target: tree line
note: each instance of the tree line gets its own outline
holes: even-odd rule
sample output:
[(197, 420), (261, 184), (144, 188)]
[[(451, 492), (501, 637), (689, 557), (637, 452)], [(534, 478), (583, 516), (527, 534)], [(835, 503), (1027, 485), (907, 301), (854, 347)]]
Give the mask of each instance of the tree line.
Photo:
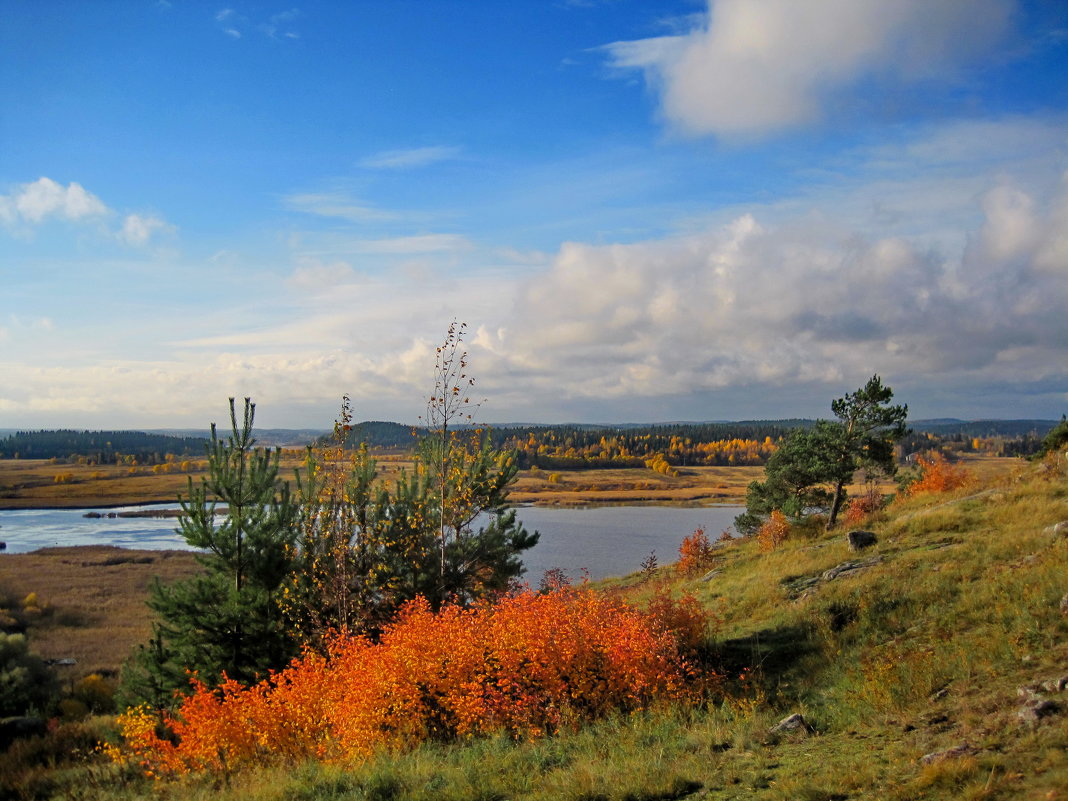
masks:
[[(494, 446), (515, 451), (520, 469), (540, 468), (553, 471), (591, 469), (649, 468), (651, 463), (668, 465), (673, 468), (692, 466), (763, 466), (782, 443), (796, 432), (810, 432), (819, 427), (819, 420), (794, 418), (785, 420), (605, 426), (569, 424), (563, 425), (511, 425), (487, 427), (484, 432)], [(903, 453), (930, 451), (981, 453), (1000, 456), (1030, 456), (1042, 450), (1043, 435), (1055, 425), (1052, 421), (1024, 420), (997, 421), (920, 421), (898, 441)], [(428, 429), (381, 421), (368, 421), (353, 425), (345, 441), (348, 448), (357, 448), (364, 444), (374, 448), (409, 450)]]
[(183, 437), (134, 431), (84, 431), (61, 429), (62, 430), (21, 431), (0, 439), (0, 458), (45, 459), (83, 458), (94, 464), (116, 464), (132, 458), (143, 464), (163, 461), (166, 454), (198, 456), (202, 454), (207, 440), (203, 437)]

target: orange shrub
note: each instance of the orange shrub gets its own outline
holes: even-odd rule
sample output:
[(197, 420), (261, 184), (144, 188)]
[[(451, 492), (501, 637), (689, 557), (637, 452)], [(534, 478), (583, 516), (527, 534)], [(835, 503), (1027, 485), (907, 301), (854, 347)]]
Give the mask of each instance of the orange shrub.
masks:
[(919, 456), (917, 460), (921, 470), (921, 476), (919, 480), (911, 484), (907, 489), (908, 495), (916, 495), (924, 493), (936, 493), (947, 492), (964, 486), (971, 481), (971, 474), (964, 468), (949, 462), (940, 454), (936, 453), (930, 458)]
[(543, 736), (615, 710), (634, 711), (662, 699), (695, 700), (714, 685), (715, 675), (699, 673), (687, 654), (703, 635), (705, 622), (694, 600), (656, 599), (650, 611), (637, 610), (622, 599), (582, 588), (538, 594), (526, 592), (475, 608), (446, 607), (436, 614), (422, 598), (408, 603), (376, 644), (363, 637), (334, 637), (325, 655), (309, 651), (283, 671), (249, 688), (229, 680), (214, 692), (194, 680), (192, 693), (164, 723), (174, 737), (163, 737), (148, 709), (130, 709), (117, 720), (126, 745), (109, 750), (115, 761), (139, 763), (148, 774), (158, 776), (206, 769), (227, 770), (247, 764), (310, 759), (344, 763), (362, 760), (377, 750), (408, 748), (424, 740), (466, 738), (502, 730), (517, 738)]
[(757, 532), (756, 537), (761, 551), (766, 553), (774, 550), (786, 540), (790, 530), (790, 524), (782, 511), (774, 510), (768, 518), (761, 526)]
[(679, 549), (680, 558), (676, 566), (677, 571), (685, 575), (692, 575), (698, 572), (707, 570), (715, 563), (715, 551), (703, 528), (699, 527), (690, 535), (683, 540)]
[(884, 504), (884, 497), (875, 489), (870, 489), (866, 493), (851, 500), (846, 507), (843, 516), (843, 520), (847, 525), (852, 526), (864, 523), (869, 517), (882, 509)]

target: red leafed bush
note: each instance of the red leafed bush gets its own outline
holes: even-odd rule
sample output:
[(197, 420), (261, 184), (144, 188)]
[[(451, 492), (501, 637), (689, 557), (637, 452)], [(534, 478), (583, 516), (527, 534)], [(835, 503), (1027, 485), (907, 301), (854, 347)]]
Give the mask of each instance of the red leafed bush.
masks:
[(917, 460), (921, 470), (920, 479), (908, 486), (908, 495), (916, 495), (924, 493), (938, 493), (951, 491), (967, 485), (971, 480), (971, 475), (965, 468), (952, 464), (940, 454), (936, 453), (930, 458), (919, 456)]
[(706, 620), (693, 599), (657, 598), (647, 612), (620, 599), (581, 587), (539, 594), (526, 592), (475, 608), (446, 607), (436, 614), (422, 598), (409, 603), (376, 643), (361, 637), (335, 637), (325, 655), (310, 651), (272, 678), (248, 688), (229, 681), (214, 691), (199, 683), (163, 725), (175, 736), (161, 738), (156, 719), (145, 709), (128, 710), (118, 721), (126, 744), (111, 751), (114, 760), (138, 762), (148, 773), (159, 776), (207, 769), (226, 770), (246, 764), (305, 759), (342, 763), (361, 760), (377, 750), (406, 748), (428, 739), (460, 739), (503, 730), (518, 738), (540, 737), (617, 710), (640, 710), (660, 700), (695, 701), (715, 685), (716, 676), (699, 671), (688, 655), (704, 636)]
[(869, 517), (880, 511), (885, 504), (882, 494), (875, 489), (871, 489), (861, 495), (851, 500), (846, 507), (843, 516), (843, 521), (849, 526), (860, 525), (867, 521)]
[(774, 510), (758, 530), (756, 536), (760, 550), (765, 553), (771, 552), (784, 543), (790, 532), (790, 525), (784, 513), (779, 510)]
[(715, 562), (715, 551), (703, 528), (698, 528), (683, 540), (679, 549), (680, 558), (676, 566), (677, 571), (685, 575), (692, 575), (710, 569)]

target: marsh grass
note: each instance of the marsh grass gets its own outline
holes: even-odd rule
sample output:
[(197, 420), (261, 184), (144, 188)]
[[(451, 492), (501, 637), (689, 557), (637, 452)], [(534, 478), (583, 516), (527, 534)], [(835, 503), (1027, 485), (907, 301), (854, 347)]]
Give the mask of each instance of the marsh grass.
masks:
[(152, 620), (145, 602), (151, 582), (156, 578), (166, 583), (193, 575), (200, 567), (191, 551), (132, 551), (109, 546), (63, 548), (48, 548), (29, 553), (0, 555), (0, 597), (22, 599), (32, 592), (39, 598), (40, 613), (15, 615), (23, 618), (33, 650), (46, 659), (76, 659), (77, 665), (59, 668), (61, 679), (71, 684), (93, 673), (115, 678), (122, 663), (135, 645), (148, 640)]
[[(664, 475), (649, 469), (601, 469), (557, 471), (523, 470), (510, 495), (514, 502), (556, 506), (641, 503), (687, 504), (742, 503), (749, 483), (762, 477), (764, 468), (752, 466), (699, 466), (679, 468), (679, 476)], [(203, 474), (202, 460), (195, 460), (188, 471), (154, 472), (151, 466), (54, 464), (48, 460), (0, 459), (0, 508), (67, 508), (116, 506), (155, 502), (174, 502), (179, 493), (186, 494), (189, 476), (196, 482)], [(414, 466), (410, 453), (376, 452), (381, 479), (389, 483)], [(1016, 460), (969, 457), (968, 468), (981, 475), (1005, 475)], [(303, 451), (286, 449), (282, 456), (282, 476), (290, 477), (303, 463)], [(869, 486), (858, 484), (848, 487), (852, 495), (862, 494)], [(879, 492), (893, 492), (893, 483), (884, 482), (875, 486)]]

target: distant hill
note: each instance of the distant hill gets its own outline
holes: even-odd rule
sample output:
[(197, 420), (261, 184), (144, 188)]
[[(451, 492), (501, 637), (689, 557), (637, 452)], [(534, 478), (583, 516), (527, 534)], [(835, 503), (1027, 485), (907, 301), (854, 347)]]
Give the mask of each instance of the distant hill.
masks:
[[(700, 422), (594, 424), (586, 423), (550, 424), (512, 423), (487, 425), (493, 442), (499, 445), (507, 441), (526, 437), (530, 433), (541, 435), (551, 431), (561, 438), (570, 438), (577, 447), (598, 440), (602, 435), (621, 434), (636, 437), (647, 435), (660, 437), (673, 435), (699, 441), (711, 441), (736, 438), (761, 440), (769, 436), (776, 439), (792, 429), (812, 427), (816, 421), (808, 418), (788, 418), (776, 420), (755, 420)], [(909, 420), (909, 425), (916, 433), (929, 433), (947, 437), (1042, 437), (1058, 423), (1053, 420), (984, 420), (970, 421), (951, 418)], [(399, 448), (411, 445), (414, 437), (424, 435), (427, 429), (399, 423), (380, 421), (366, 421), (353, 425), (348, 441), (350, 445), (365, 442), (372, 447)]]
[[(0, 458), (10, 458), (17, 453), (23, 458), (64, 458), (73, 455), (86, 456), (107, 462), (112, 451), (141, 457), (166, 454), (202, 456), (208, 435), (207, 429), (175, 429), (136, 431), (22, 431), (15, 429), (0, 429)], [(793, 428), (813, 426), (816, 420), (804, 418), (769, 420), (602, 424), (596, 423), (543, 424), (533, 423), (511, 423), (487, 425), (493, 441), (499, 444), (535, 433), (553, 432), (562, 437), (571, 438), (578, 445), (597, 440), (601, 435), (624, 434), (631, 436), (677, 436), (698, 441), (708, 441), (737, 438), (750, 439), (778, 438)], [(1041, 440), (1059, 421), (1042, 419), (1009, 419), (965, 420), (953, 418), (909, 420), (913, 433), (927, 433), (950, 438), (999, 437)], [(347, 441), (351, 445), (365, 442), (373, 448), (406, 448), (426, 432), (426, 428), (388, 421), (364, 421), (353, 425)], [(297, 448), (325, 441), (332, 433), (323, 429), (264, 428), (253, 432), (258, 444), (263, 446)]]
[(204, 454), (205, 437), (185, 437), (135, 431), (101, 431), (47, 430), (43, 431), (20, 431), (0, 439), (0, 458), (49, 459), (77, 456), (89, 458), (99, 463), (114, 463), (122, 457), (133, 457), (140, 461), (158, 461), (166, 454), (189, 456), (200, 456)]
[[(258, 445), (269, 447), (302, 447), (311, 444), (321, 437), (329, 433), (323, 429), (311, 429), (255, 428), (253, 433)], [(191, 436), (206, 439), (210, 436), (210, 429), (151, 429), (149, 433), (186, 437)], [(227, 423), (227, 427), (217, 426), (220, 437), (224, 437), (229, 430)]]
[(966, 437), (992, 437), (996, 436), (1019, 437), (1031, 435), (1041, 437), (1050, 431), (1057, 424), (1057, 420), (1025, 419), (997, 420), (974, 420), (970, 421), (953, 419), (940, 418), (938, 419), (909, 421), (909, 426), (914, 430), (945, 436), (959, 434)]

